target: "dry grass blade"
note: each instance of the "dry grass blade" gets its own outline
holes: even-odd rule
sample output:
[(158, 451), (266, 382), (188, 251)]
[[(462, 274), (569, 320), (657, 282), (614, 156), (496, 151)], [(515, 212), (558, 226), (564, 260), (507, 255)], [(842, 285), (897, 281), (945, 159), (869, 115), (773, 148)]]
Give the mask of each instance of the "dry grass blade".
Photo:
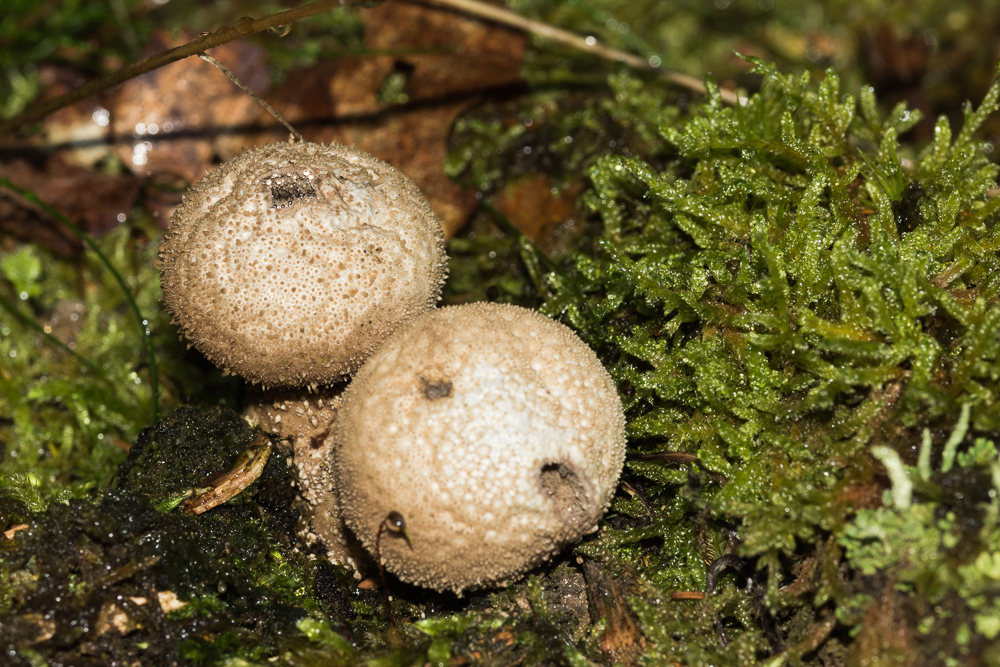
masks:
[[(492, 21), (552, 40), (593, 54), (606, 59), (624, 63), (636, 69), (657, 71), (662, 78), (682, 87), (703, 94), (707, 92), (703, 80), (673, 70), (663, 70), (650, 64), (648, 60), (640, 56), (613, 48), (597, 42), (593, 37), (586, 37), (543, 23), (525, 18), (512, 11), (475, 0), (412, 0), (424, 5), (452, 10)], [(746, 98), (732, 91), (720, 90), (720, 96), (724, 102), (734, 105), (745, 104)]]
[(246, 451), (242, 453), (232, 469), (213, 480), (208, 480), (211, 488), (206, 492), (185, 502), (185, 509), (194, 514), (199, 514), (231, 500), (250, 485), (261, 475), (273, 449), (269, 437), (259, 432)]

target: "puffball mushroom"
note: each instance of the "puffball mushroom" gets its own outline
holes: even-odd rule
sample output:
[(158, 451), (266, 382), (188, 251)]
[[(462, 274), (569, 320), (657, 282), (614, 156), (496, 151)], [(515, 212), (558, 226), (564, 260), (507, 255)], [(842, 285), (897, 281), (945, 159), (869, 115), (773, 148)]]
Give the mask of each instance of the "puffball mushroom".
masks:
[[(460, 594), (466, 589), (505, 584), (595, 528), (616, 489), (625, 454), (624, 415), (614, 384), (594, 353), (567, 327), (531, 310), (500, 304), (474, 304), (434, 310), (402, 325), (361, 368), (344, 394), (335, 435), (334, 470), (344, 521), (371, 554), (379, 553), (387, 569), (406, 582)], [(393, 511), (403, 516), (408, 536), (378, 529)]]
[(247, 152), (212, 171), (190, 189), (173, 215), (160, 250), (160, 270), (165, 302), (183, 336), (219, 367), (266, 386), (300, 386), (332, 383), (349, 375), (381, 340), (404, 320), (435, 306), (444, 279), (446, 259), (441, 224), (416, 186), (393, 167), (360, 151), (334, 144), (328, 146), (302, 142), (267, 145)]

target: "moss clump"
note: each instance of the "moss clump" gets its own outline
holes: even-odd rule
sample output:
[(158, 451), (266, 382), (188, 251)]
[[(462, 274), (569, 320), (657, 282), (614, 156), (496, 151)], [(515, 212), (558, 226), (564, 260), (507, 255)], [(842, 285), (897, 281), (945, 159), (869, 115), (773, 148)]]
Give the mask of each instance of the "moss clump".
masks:
[[(996, 110), (1000, 87), (995, 81), (979, 108), (966, 107), (963, 125), (954, 137), (947, 119), (938, 119), (932, 143), (920, 151), (899, 141), (921, 118), (902, 104), (882, 115), (870, 89), (845, 97), (832, 71), (818, 85), (750, 59), (765, 81), (745, 107), (725, 107), (713, 91), (702, 106), (679, 110), (655, 86), (622, 76), (611, 81), (615, 99), (589, 102), (589, 113), (552, 110), (532, 118), (531, 131), (497, 133), (494, 141), (472, 123), (458, 146), (494, 145), (497, 157), (468, 161), (468, 176), (493, 183), (518, 174), (520, 155), (564, 150), (551, 136), (577, 138), (594, 126), (595, 109), (606, 136), (633, 138), (593, 163), (584, 203), (602, 224), (596, 235), (578, 238), (573, 250), (551, 261), (523, 237), (502, 236), (489, 257), (521, 252), (520, 279), (531, 288), (507, 294), (515, 300), (542, 300), (541, 310), (570, 322), (610, 362), (628, 411), (631, 445), (626, 484), (600, 537), (578, 549), (614, 568), (639, 562), (633, 607), (650, 642), (651, 663), (744, 664), (779, 654), (786, 660), (837, 665), (865, 658), (943, 664), (994, 650), (992, 624), (993, 582), (956, 573), (996, 551), (990, 517), (997, 492), (988, 465), (939, 469), (915, 487), (914, 517), (879, 507), (892, 473), (873, 452), (892, 451), (913, 466), (926, 432), (925, 469), (974, 445), (974, 435), (994, 436), (998, 426), (998, 228), (997, 167), (985, 157), (992, 145), (974, 140), (976, 129)], [(911, 557), (877, 564), (844, 547), (863, 525), (870, 548)], [(699, 603), (663, 601), (669, 593), (707, 589), (715, 593)], [(452, 270), (457, 280), (474, 285), (462, 272), (474, 264), (460, 253)], [(459, 239), (459, 252), (489, 243), (480, 226), (475, 239)], [(907, 612), (887, 613), (888, 598)], [(948, 585), (927, 583), (939, 571)], [(967, 430), (958, 416), (967, 405)], [(923, 535), (920, 549), (905, 545)]]
[(0, 551), (0, 620), (5, 654), (16, 664), (31, 664), (31, 655), (56, 663), (85, 658), (96, 664), (121, 663), (207, 664), (222, 655), (257, 656), (269, 651), (283, 634), (299, 635), (294, 625), (309, 613), (323, 614), (313, 584), (316, 575), (308, 560), (295, 549), (292, 477), (283, 457), (272, 456), (260, 477), (233, 501), (196, 517), (181, 511), (159, 512), (153, 504), (185, 487), (201, 485), (208, 474), (226, 469), (253, 438), (253, 431), (236, 414), (224, 409), (184, 408), (142, 435), (120, 470), (118, 489), (90, 498), (52, 504), (45, 512), (31, 513), (8, 494), (0, 503), (10, 513), (4, 518), (27, 522)]
[[(918, 153), (898, 140), (920, 117), (901, 104), (883, 118), (868, 88), (857, 98), (841, 95), (837, 76), (831, 70), (817, 86), (752, 59), (764, 86), (744, 107), (725, 107), (711, 82), (708, 100), (684, 118), (654, 105), (629, 108), (659, 130), (658, 140), (644, 155), (603, 157), (589, 170), (593, 187), (583, 199), (604, 225), (592, 251), (582, 248), (551, 271), (535, 257), (537, 292), (547, 297), (541, 310), (568, 320), (610, 360), (630, 417), (632, 495), (618, 500), (609, 528), (580, 551), (605, 560), (642, 563), (640, 574), (652, 586), (634, 605), (660, 659), (688, 664), (741, 664), (771, 655), (818, 660), (844, 655), (852, 632), (874, 633), (914, 660), (920, 655), (913, 634), (924, 627), (907, 615), (895, 626), (861, 626), (876, 600), (898, 582), (887, 563), (879, 581), (850, 577), (856, 563), (842, 552), (844, 537), (869, 521), (888, 480), (868, 449), (883, 446), (912, 464), (925, 427), (930, 461), (964, 448), (963, 440), (945, 442), (963, 404), (971, 406), (970, 433), (990, 434), (1000, 429), (1000, 343), (997, 338), (1000, 198), (986, 196), (999, 172), (973, 134), (996, 107), (1000, 86), (996, 81), (978, 109), (967, 107), (962, 128), (954, 137), (947, 119), (938, 119), (933, 142)], [(995, 490), (983, 472), (953, 472), (934, 476), (935, 504), (912, 521), (941, 521), (940, 514), (956, 516), (949, 536), (934, 543), (920, 569), (994, 550), (986, 520)], [(993, 640), (992, 620), (976, 621), (983, 585), (946, 588), (962, 612), (966, 644)], [(702, 589), (707, 583), (718, 592), (701, 603), (651, 604), (655, 591)], [(912, 589), (909, 600), (932, 605), (925, 590)], [(890, 546), (909, 532), (883, 532)]]
[[(120, 491), (139, 496), (154, 505), (166, 502), (190, 489), (208, 486), (207, 480), (221, 472), (231, 469), (245, 450), (253, 445), (257, 433), (243, 419), (230, 409), (182, 407), (154, 426), (143, 430), (118, 469), (117, 486)], [(294, 478), (284, 462), (274, 456), (259, 478), (236, 500), (249, 499), (259, 489), (265, 487), (281, 488), (288, 499), (281, 504), (286, 505), (294, 495), (290, 482)]]

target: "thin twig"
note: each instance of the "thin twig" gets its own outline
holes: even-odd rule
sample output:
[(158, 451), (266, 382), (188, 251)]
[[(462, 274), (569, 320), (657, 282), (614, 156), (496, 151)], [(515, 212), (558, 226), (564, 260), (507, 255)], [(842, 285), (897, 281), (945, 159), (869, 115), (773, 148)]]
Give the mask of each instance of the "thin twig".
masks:
[(300, 7), (257, 19), (245, 17), (238, 20), (234, 26), (224, 26), (193, 41), (149, 57), (106, 76), (96, 79), (57, 97), (34, 106), (26, 111), (0, 124), (0, 136), (6, 135), (23, 126), (40, 120), (51, 113), (143, 74), (234, 40), (251, 36), (272, 27), (289, 24), (297, 20), (328, 11), (342, 6), (359, 4), (368, 0), (320, 0)]
[(701, 591), (675, 591), (671, 593), (671, 599), (676, 600), (703, 600), (705, 597), (705, 593)]
[(305, 142), (303, 136), (278, 112), (262, 98), (245, 84), (216, 59), (204, 53), (199, 53), (198, 56), (205, 61), (217, 68), (254, 100), (264, 108), (288, 130), (297, 141), (301, 142)]
[[(528, 19), (512, 11), (476, 0), (409, 0), (417, 3), (444, 9), (453, 10), (497, 23), (546, 38), (593, 54), (606, 59), (624, 63), (636, 69), (651, 70), (657, 71), (662, 78), (690, 90), (704, 94), (707, 92), (704, 82), (694, 77), (678, 72), (655, 67), (645, 58), (601, 44), (592, 36), (585, 37), (544, 23)], [(731, 91), (720, 89), (720, 97), (724, 102), (734, 105), (744, 105), (747, 99)]]

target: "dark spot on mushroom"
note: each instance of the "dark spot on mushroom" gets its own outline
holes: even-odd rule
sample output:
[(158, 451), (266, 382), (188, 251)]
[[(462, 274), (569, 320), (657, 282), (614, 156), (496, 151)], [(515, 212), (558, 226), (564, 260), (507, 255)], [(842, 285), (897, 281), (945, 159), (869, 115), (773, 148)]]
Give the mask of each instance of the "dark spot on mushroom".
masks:
[(543, 490), (554, 502), (558, 512), (567, 522), (576, 525), (583, 525), (587, 524), (586, 508), (591, 506), (584, 484), (570, 465), (562, 463), (550, 463), (543, 466), (540, 473), (540, 480)]
[(452, 388), (452, 383), (447, 380), (429, 380), (423, 377), (419, 377), (422, 384), (422, 390), (425, 397), (429, 400), (435, 400), (450, 396)]
[(329, 434), (329, 428), (323, 432), (315, 436), (311, 437), (309, 445), (312, 450), (319, 449), (327, 438)]
[(296, 174), (287, 174), (274, 177), (267, 182), (270, 189), (272, 208), (282, 208), (290, 206), (297, 200), (317, 197), (315, 188), (312, 180)]

